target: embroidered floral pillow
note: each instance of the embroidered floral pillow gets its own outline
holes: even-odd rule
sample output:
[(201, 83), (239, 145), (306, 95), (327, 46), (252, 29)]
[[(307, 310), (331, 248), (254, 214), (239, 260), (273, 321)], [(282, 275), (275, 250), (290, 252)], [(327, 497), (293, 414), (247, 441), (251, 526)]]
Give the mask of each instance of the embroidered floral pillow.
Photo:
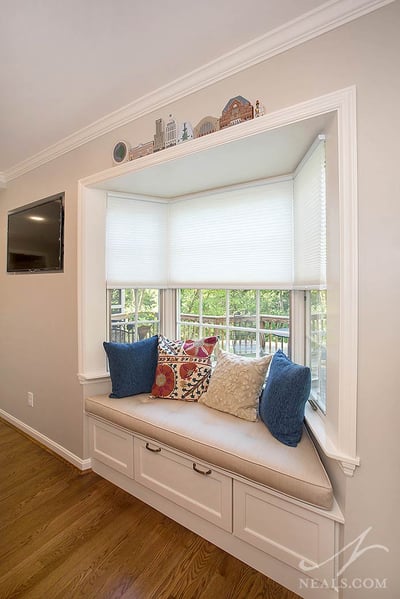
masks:
[(172, 341), (160, 335), (158, 345), (158, 362), (151, 393), (153, 397), (158, 397), (188, 401), (197, 401), (202, 394), (207, 390), (211, 373), (211, 361), (210, 357), (218, 340), (216, 336), (197, 340), (176, 340)]

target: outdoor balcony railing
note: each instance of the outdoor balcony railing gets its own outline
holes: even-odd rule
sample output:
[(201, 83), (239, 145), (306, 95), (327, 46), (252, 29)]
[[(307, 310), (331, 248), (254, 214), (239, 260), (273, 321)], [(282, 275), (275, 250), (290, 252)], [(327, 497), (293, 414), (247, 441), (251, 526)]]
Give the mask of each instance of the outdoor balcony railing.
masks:
[[(149, 321), (140, 321), (137, 325), (133, 320), (129, 320), (130, 316), (129, 314), (123, 314), (121, 315), (113, 315), (111, 322), (110, 339), (112, 342), (123, 343), (131, 343), (150, 337), (159, 333), (159, 320)], [(154, 318), (158, 318), (156, 314)]]
[[(200, 336), (219, 336), (222, 348), (227, 348), (237, 354), (250, 356), (256, 354), (257, 342), (261, 354), (274, 353), (280, 349), (289, 355), (290, 329), (288, 316), (261, 314), (257, 329), (255, 316), (251, 315), (236, 314), (229, 317), (212, 315), (203, 316), (203, 320), (200, 331), (199, 316), (195, 314), (181, 314), (179, 324), (180, 338), (195, 339)], [(123, 343), (131, 343), (158, 334), (159, 330), (158, 314), (154, 313), (154, 318), (142, 319), (135, 323), (130, 313), (112, 315), (110, 337), (111, 341)], [(314, 313), (311, 317), (311, 350), (313, 354), (317, 352), (326, 335), (326, 316)]]
[[(255, 355), (258, 341), (260, 354), (273, 353), (279, 348), (286, 352), (288, 351), (289, 333), (289, 316), (260, 315), (257, 331), (256, 324), (256, 317), (252, 315), (236, 314), (229, 317), (209, 315), (203, 316), (202, 331), (202, 336), (210, 336), (217, 335), (220, 339), (221, 346), (241, 355)], [(186, 314), (181, 314), (180, 326), (181, 336), (187, 338), (198, 336), (198, 315)]]
[[(188, 339), (203, 336), (219, 336), (222, 347), (230, 346), (230, 350), (237, 354), (254, 355), (257, 347), (257, 335), (259, 335), (258, 341), (261, 354), (274, 353), (279, 347), (287, 354), (289, 341), (289, 316), (260, 315), (260, 319), (258, 331), (256, 329), (256, 316), (236, 314), (229, 317), (212, 315), (204, 316), (200, 334), (199, 316), (195, 314), (181, 314), (179, 323), (180, 337)], [(133, 317), (128, 314), (118, 314), (112, 315), (111, 326), (111, 341), (129, 343), (146, 338), (158, 333), (159, 324), (158, 315), (154, 313), (154, 320), (140, 320), (137, 324), (132, 320), (128, 319)]]

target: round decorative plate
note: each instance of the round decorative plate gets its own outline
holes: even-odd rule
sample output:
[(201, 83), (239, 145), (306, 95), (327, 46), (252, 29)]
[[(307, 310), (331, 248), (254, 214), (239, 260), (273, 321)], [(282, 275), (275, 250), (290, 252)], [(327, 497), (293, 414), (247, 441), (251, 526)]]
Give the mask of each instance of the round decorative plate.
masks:
[(127, 160), (128, 159), (129, 151), (129, 146), (127, 142), (121, 140), (117, 142), (114, 146), (112, 155), (114, 163), (118, 164), (123, 162)]

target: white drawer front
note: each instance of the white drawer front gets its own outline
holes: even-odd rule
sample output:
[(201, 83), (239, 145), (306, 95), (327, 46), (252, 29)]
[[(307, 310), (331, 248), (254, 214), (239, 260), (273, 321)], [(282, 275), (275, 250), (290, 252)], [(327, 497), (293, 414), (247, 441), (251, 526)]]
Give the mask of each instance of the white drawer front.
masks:
[(90, 419), (90, 449), (91, 457), (107, 465), (132, 478), (133, 478), (133, 438), (131, 434), (127, 433), (100, 421)]
[(136, 481), (183, 507), (230, 532), (232, 528), (232, 479), (208, 466), (188, 457), (180, 455), (154, 442), (148, 442), (135, 438), (134, 442), (135, 476)]
[[(320, 579), (326, 578), (330, 580), (334, 577), (334, 565), (335, 545), (334, 522), (323, 517), (317, 513), (313, 512), (273, 495), (234, 480), (234, 534), (238, 537), (278, 559), (292, 566), (311, 578)], [(307, 566), (319, 566), (305, 571), (301, 567), (302, 559), (306, 561)]]

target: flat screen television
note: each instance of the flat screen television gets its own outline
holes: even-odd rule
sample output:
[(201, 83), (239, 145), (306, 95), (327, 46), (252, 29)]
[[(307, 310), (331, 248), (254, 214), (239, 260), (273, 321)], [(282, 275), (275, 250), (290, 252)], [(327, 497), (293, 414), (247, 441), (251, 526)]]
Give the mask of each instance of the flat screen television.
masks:
[(7, 272), (14, 273), (63, 272), (64, 234), (64, 192), (55, 195), (18, 208), (8, 213)]

